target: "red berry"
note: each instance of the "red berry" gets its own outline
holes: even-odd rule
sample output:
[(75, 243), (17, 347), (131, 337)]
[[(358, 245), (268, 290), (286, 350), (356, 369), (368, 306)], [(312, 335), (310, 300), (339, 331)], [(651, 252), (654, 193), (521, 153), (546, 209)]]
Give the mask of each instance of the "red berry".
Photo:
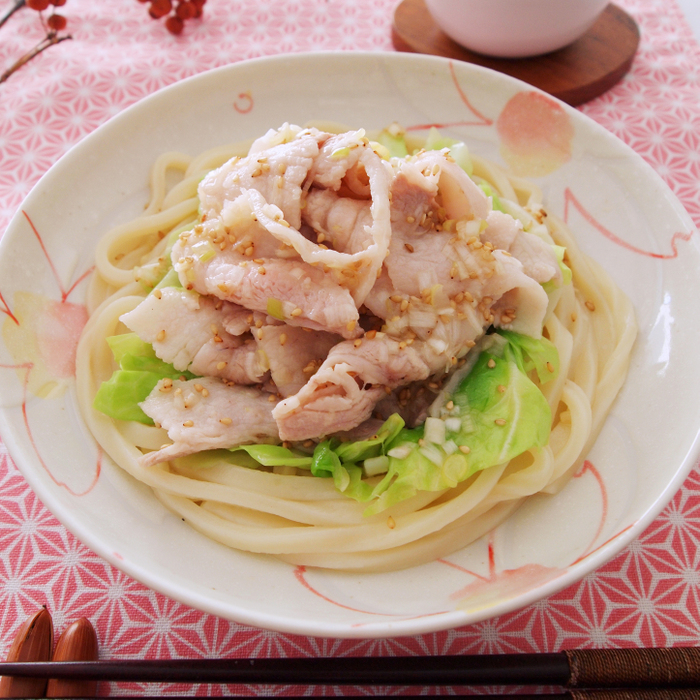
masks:
[(171, 0), (151, 0), (151, 5), (149, 9), (149, 12), (152, 18), (157, 19), (161, 18), (170, 13), (172, 9), (172, 5)]
[(67, 19), (63, 16), (55, 13), (48, 17), (47, 22), (48, 26), (52, 29), (56, 31), (64, 30), (67, 24)]
[(186, 20), (194, 17), (197, 11), (196, 7), (193, 3), (186, 0), (184, 1), (181, 0), (177, 7), (176, 12), (176, 16), (183, 20)]
[(26, 4), (30, 8), (37, 11), (43, 11), (47, 9), (49, 5), (49, 0), (27, 0)]
[(183, 20), (178, 17), (173, 15), (168, 17), (165, 23), (165, 25), (169, 32), (176, 35), (180, 34), (183, 30), (184, 24)]

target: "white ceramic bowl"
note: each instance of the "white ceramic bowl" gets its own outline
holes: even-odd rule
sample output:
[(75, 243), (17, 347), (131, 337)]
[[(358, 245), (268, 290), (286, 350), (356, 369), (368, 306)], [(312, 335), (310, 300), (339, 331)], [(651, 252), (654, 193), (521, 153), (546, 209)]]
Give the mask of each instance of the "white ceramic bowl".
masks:
[[(39, 498), (89, 548), (142, 583), (195, 608), (258, 627), (317, 636), (366, 638), (406, 635), (457, 627), (513, 610), (570, 585), (620, 551), (646, 528), (678, 489), (697, 460), (700, 419), (700, 364), (699, 245), (691, 220), (665, 184), (639, 156), (587, 117), (521, 82), (473, 65), (422, 55), (340, 52), (281, 56), (238, 63), (188, 79), (152, 95), (113, 118), (66, 154), (40, 181), (21, 207), (41, 235), (42, 246), (22, 213), (17, 213), (0, 244), (0, 294), (20, 323), (5, 320), (0, 345), (0, 430), (10, 453)], [(101, 455), (77, 411), (66, 354), (80, 329), (85, 293), (85, 275), (92, 265), (96, 242), (107, 229), (138, 214), (148, 198), (148, 171), (158, 154), (174, 149), (193, 155), (220, 144), (256, 136), (287, 121), (300, 123), (322, 118), (377, 130), (394, 121), (423, 134), (430, 124), (442, 124), (443, 133), (466, 141), (475, 154), (508, 163), (543, 186), (548, 210), (567, 217), (584, 250), (601, 262), (634, 302), (640, 329), (627, 381), (589, 457), (591, 463), (556, 496), (534, 496), (491, 535), (443, 560), (391, 574), (357, 575), (297, 568), (268, 557), (240, 553), (206, 539), (164, 508), (151, 492)], [(33, 380), (57, 380), (51, 396), (33, 396)], [(546, 130), (541, 142), (533, 125)], [(59, 321), (68, 332), (54, 333)]]
[(496, 57), (525, 57), (547, 53), (568, 45), (583, 35), (593, 24), (608, 3), (608, 0), (426, 0), (429, 11), (442, 30), (456, 42), (475, 52)]

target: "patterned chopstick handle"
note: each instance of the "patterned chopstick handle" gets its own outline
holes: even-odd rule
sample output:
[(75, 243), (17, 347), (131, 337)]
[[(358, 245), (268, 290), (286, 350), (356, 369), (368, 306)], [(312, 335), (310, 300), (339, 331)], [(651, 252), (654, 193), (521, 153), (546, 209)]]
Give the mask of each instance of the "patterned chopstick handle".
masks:
[[(565, 653), (569, 661), (571, 673), (569, 687), (576, 688), (656, 688), (700, 688), (700, 648), (688, 647), (667, 648), (588, 650), (567, 650)], [(689, 698), (687, 691), (684, 691), (683, 698)]]
[(615, 689), (601, 690), (575, 690), (568, 690), (568, 697), (572, 700), (700, 700), (700, 690), (678, 689), (646, 689), (624, 690)]

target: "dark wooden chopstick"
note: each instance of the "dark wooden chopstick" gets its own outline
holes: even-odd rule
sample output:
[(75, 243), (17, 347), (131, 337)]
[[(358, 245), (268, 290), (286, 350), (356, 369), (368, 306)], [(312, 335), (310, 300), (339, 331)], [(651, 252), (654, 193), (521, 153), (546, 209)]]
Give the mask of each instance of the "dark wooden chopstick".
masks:
[[(503, 700), (507, 698), (514, 700), (540, 700), (544, 698), (550, 700), (698, 700), (700, 696), (700, 690), (656, 689), (638, 690), (570, 690), (563, 693), (513, 694), (466, 695), (460, 694), (453, 694), (446, 696), (452, 700), (458, 699), (471, 700)], [(425, 695), (374, 695), (368, 696), (373, 700), (420, 700), (425, 700)], [(119, 695), (120, 700), (160, 700), (165, 696), (160, 695)], [(231, 700), (260, 700), (261, 696), (221, 695), (216, 697)], [(308, 696), (280, 696), (287, 700), (308, 700)], [(202, 695), (188, 695), (187, 698), (211, 697)], [(101, 700), (104, 696), (80, 696)]]
[(516, 685), (529, 686), (561, 686), (573, 688), (700, 688), (700, 649), (692, 647), (650, 649), (575, 650), (558, 653), (414, 657), (376, 657), (237, 659), (116, 660), (51, 662), (0, 662), (0, 676), (131, 682), (315, 685), (460, 686)]

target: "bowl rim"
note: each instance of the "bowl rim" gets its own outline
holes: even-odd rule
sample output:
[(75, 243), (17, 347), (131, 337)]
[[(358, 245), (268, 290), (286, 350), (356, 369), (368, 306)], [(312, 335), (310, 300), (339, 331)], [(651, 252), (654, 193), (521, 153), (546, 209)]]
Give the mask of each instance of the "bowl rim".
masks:
[[(106, 543), (86, 530), (75, 509), (60, 506), (51, 494), (40, 470), (26, 464), (23, 450), (7, 422), (4, 409), (0, 409), (0, 431), (8, 451), (22, 474), (42, 503), (52, 503), (50, 511), (76, 538), (104, 560), (146, 586), (184, 604), (207, 613), (256, 627), (289, 634), (352, 639), (394, 637), (430, 633), (472, 624), (517, 610), (549, 596), (575, 583), (622, 551), (652, 523), (682, 485), (700, 457), (700, 433), (696, 433), (691, 446), (672, 478), (635, 523), (588, 555), (566, 568), (561, 575), (534, 588), (475, 613), (457, 610), (379, 622), (364, 622), (360, 625), (289, 618), (244, 609), (181, 587), (174, 581), (165, 580), (137, 564), (120, 560)], [(186, 92), (190, 84), (240, 70), (249, 66), (323, 59), (336, 60), (420, 63), (443, 65), (450, 60), (439, 57), (378, 51), (317, 51), (292, 54), (281, 54), (245, 60), (199, 73), (169, 85), (145, 97), (112, 117), (71, 148), (44, 174), (24, 200), (8, 225), (6, 234), (0, 241), (0, 256), (4, 255), (10, 245), (21, 211), (37, 194), (45, 180), (68, 159), (77, 157), (91, 149), (93, 135), (106, 133), (119, 127), (121, 121), (180, 91)], [(685, 217), (691, 230), (698, 231), (675, 195), (651, 166), (638, 154), (613, 134), (585, 114), (548, 95), (570, 114), (575, 114), (595, 131), (614, 141), (630, 157), (646, 176), (652, 178), (666, 193)], [(466, 71), (472, 71), (492, 79), (507, 81), (522, 88), (547, 94), (519, 80), (474, 64), (461, 64)]]

